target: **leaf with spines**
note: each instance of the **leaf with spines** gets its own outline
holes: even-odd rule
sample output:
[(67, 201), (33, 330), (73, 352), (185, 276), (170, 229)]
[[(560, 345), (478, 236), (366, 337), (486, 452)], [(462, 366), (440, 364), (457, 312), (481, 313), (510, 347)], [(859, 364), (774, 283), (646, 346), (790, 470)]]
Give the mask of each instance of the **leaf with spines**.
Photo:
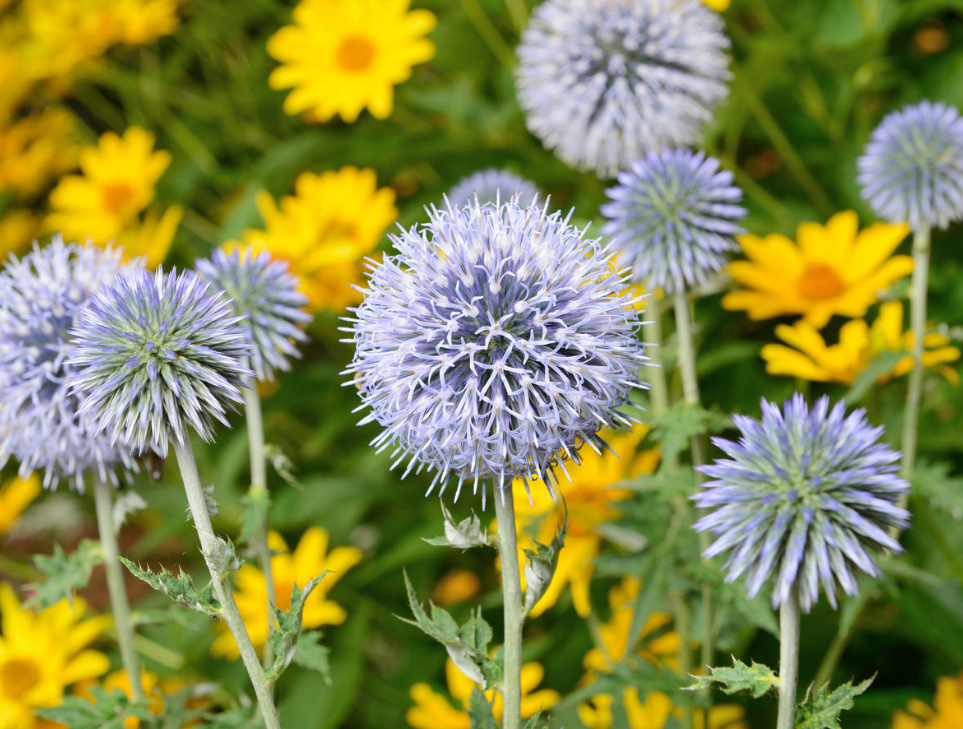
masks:
[(548, 589), (556, 569), (559, 553), (563, 547), (567, 529), (568, 516), (566, 509), (565, 520), (560, 528), (556, 532), (551, 542), (547, 545), (535, 542), (536, 550), (524, 550), (526, 557), (526, 563), (524, 567), (524, 573), (526, 584), (523, 610), (526, 615), (532, 610)]
[(298, 641), (293, 660), (294, 663), (304, 668), (320, 673), (326, 684), (330, 685), (332, 681), (330, 671), (330, 649), (320, 643), (322, 633), (318, 631), (311, 631), (301, 635)]
[(239, 543), (245, 543), (250, 541), (266, 521), (271, 501), (269, 492), (266, 488), (249, 489), (249, 492), (240, 498), (243, 508), (241, 529), (238, 538)]
[(276, 624), (271, 626), (270, 639), (275, 656), (274, 664), (265, 672), (269, 680), (276, 680), (290, 664), (294, 660), (301, 629), (304, 605), (313, 590), (321, 581), (327, 573), (327, 571), (309, 581), (302, 590), (294, 583), (291, 595), (289, 611), (283, 611), (276, 607), (271, 608)]
[(732, 426), (728, 417), (707, 410), (698, 405), (680, 401), (667, 410), (664, 414), (653, 419), (649, 436), (661, 445), (663, 467), (674, 463), (677, 456), (687, 448), (693, 436), (699, 436), (709, 432), (720, 432)]
[(481, 546), (489, 546), (490, 542), (487, 531), (482, 528), (480, 519), (474, 512), (467, 518), (456, 524), (443, 502), (441, 506), (444, 520), (444, 536), (424, 539), (426, 542), (434, 546), (449, 546), (461, 549), (466, 549)]
[(163, 567), (158, 573), (143, 568), (122, 556), (120, 560), (134, 576), (166, 595), (173, 600), (199, 612), (215, 617), (220, 617), (220, 606), (213, 596), (210, 584), (200, 589), (194, 586), (192, 578), (182, 570), (176, 576)]
[(813, 693), (811, 684), (802, 702), (796, 707), (795, 716), (795, 729), (842, 729), (838, 719), (841, 712), (853, 708), (855, 697), (864, 693), (875, 679), (875, 675), (855, 686), (850, 680), (831, 691), (826, 683)]
[(729, 667), (710, 667), (708, 676), (693, 676), (697, 681), (685, 690), (698, 690), (710, 688), (714, 685), (728, 695), (732, 695), (741, 691), (747, 691), (755, 698), (762, 697), (768, 690), (778, 687), (778, 678), (769, 667), (753, 661), (750, 667), (733, 657), (733, 665)]
[(34, 710), (38, 717), (63, 724), (73, 729), (125, 729), (125, 723), (130, 717), (145, 722), (154, 718), (144, 703), (132, 703), (123, 692), (116, 689), (109, 693), (99, 686), (92, 686), (89, 690), (93, 701), (78, 696), (66, 696), (59, 706)]
[(477, 687), (474, 687), (469, 699), (469, 705), (470, 729), (498, 729), (498, 726), (493, 715), (493, 709), (492, 705), (485, 696), (483, 692)]
[(47, 608), (65, 598), (72, 602), (74, 590), (81, 589), (88, 585), (93, 568), (103, 563), (103, 555), (99, 542), (91, 540), (82, 540), (71, 554), (65, 554), (60, 545), (55, 545), (53, 555), (35, 555), (34, 560), (36, 567), (47, 575), (46, 579), (27, 585), (27, 592), (33, 592), (32, 596), (25, 603), (27, 607), (34, 609)]

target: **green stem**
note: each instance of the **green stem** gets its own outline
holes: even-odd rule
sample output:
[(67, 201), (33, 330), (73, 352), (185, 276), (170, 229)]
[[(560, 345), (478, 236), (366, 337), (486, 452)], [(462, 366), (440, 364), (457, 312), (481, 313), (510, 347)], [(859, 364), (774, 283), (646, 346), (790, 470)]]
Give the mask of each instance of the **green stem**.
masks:
[(135, 637), (125, 585), (123, 568), (119, 558), (119, 551), (112, 512), (113, 504), (112, 485), (94, 476), (94, 494), (99, 536), (103, 558), (116, 635), (124, 668), (130, 682), (132, 699), (136, 702), (145, 700), (141, 675), (140, 663), (135, 645)]
[(798, 679), (800, 616), (800, 612), (797, 592), (794, 587), (787, 598), (782, 604), (780, 610), (780, 654), (777, 729), (793, 729)]
[(483, 40), (503, 66), (510, 69), (515, 66), (515, 58), (513, 50), (505, 41), (497, 29), (493, 24), (477, 0), (459, 0), (463, 10), (470, 20)]
[(211, 575), (214, 594), (220, 604), (221, 614), (234, 637), (243, 662), (251, 680), (265, 724), (266, 729), (280, 729), (281, 725), (273, 699), (272, 688), (259, 661), (255, 650), (236, 605), (230, 584), (228, 572), (212, 562), (212, 556), (218, 552), (218, 539), (214, 533), (205, 497), (202, 489), (190, 440), (186, 436), (183, 442), (172, 441), (194, 524), (208, 569)]
[(526, 27), (528, 20), (528, 8), (524, 0), (505, 0), (505, 3), (515, 25), (517, 30), (521, 31)]
[(503, 698), (504, 706), (502, 729), (521, 729), (521, 676), (522, 654), (522, 628), (524, 620), (512, 486), (508, 485), (494, 494), (498, 542), (500, 556), (504, 606), (505, 639), (503, 652), (504, 660)]
[[(248, 433), (251, 481), (249, 494), (252, 499), (267, 496), (265, 444), (262, 411), (254, 377), (246, 377), (244, 383), (245, 411)], [(252, 539), (252, 545), (257, 556), (265, 581), (267, 600), (266, 598), (267, 625), (271, 625), (273, 621), (273, 607), (277, 604), (275, 587), (271, 567), (271, 553), (268, 541), (268, 524), (266, 519), (259, 525)], [(266, 668), (274, 663), (272, 644), (267, 640), (264, 648), (262, 665)]]
[[(684, 595), (679, 591), (673, 590), (670, 595), (674, 610), (675, 627), (680, 641), (680, 652), (679, 656), (681, 672), (684, 678), (688, 678), (692, 673), (692, 652), (690, 648), (690, 611)], [(683, 728), (688, 729), (694, 729), (694, 698), (691, 692), (687, 692), (683, 705)]]
[[(684, 399), (688, 405), (699, 406), (700, 398), (696, 369), (691, 316), (685, 290), (677, 286), (674, 296), (674, 304), (678, 345), (678, 366), (682, 378)], [(714, 653), (712, 622), (711, 590), (709, 585), (704, 584), (700, 587), (702, 600), (700, 619), (703, 636), (700, 658), (703, 669), (713, 665)], [(691, 438), (692, 468), (706, 464), (703, 441), (700, 435), (696, 435)], [(699, 532), (700, 551), (704, 552), (709, 547), (709, 535), (703, 532)], [(701, 482), (701, 474), (696, 469), (695, 476), (697, 487)]]
[(834, 674), (844, 650), (847, 645), (858, 618), (870, 600), (868, 594), (865, 590), (858, 598), (859, 602), (855, 610), (857, 615), (852, 619), (841, 622), (839, 627), (819, 666), (812, 686), (817, 689), (829, 682)]
[[(914, 339), (911, 353), (914, 361), (914, 367), (910, 374), (904, 416), (901, 446), (902, 452), (902, 476), (910, 480), (914, 469), (917, 445), (918, 426), (923, 380), (923, 357), (926, 320), (927, 291), (930, 249), (930, 228), (924, 225), (914, 233), (913, 248), (914, 267), (912, 277), (910, 297), (910, 316)], [(901, 506), (905, 507), (909, 495), (905, 494), (901, 497)]]
[(644, 328), (646, 342), (653, 350), (653, 366), (649, 369), (651, 384), (650, 388), (652, 413), (653, 417), (659, 417), (667, 413), (669, 400), (667, 380), (665, 366), (662, 323), (662, 307), (654, 299), (654, 295), (649, 299), (653, 302), (650, 308), (652, 318)]

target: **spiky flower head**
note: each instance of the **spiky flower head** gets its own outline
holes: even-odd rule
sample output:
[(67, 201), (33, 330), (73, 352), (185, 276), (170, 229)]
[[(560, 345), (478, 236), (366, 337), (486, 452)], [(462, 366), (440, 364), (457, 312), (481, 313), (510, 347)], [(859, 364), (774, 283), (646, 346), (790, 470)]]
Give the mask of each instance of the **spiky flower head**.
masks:
[(19, 461), (22, 476), (34, 470), (43, 471), (44, 487), (53, 488), (63, 479), (82, 492), (87, 476), (117, 484), (117, 467), (124, 471), (136, 471), (136, 463), (124, 448), (115, 447), (106, 437), (96, 435), (88, 417), (79, 412), (80, 398), (69, 390), (68, 381), (74, 369), (66, 360), (70, 329), (90, 296), (113, 280), (122, 267), (120, 250), (67, 243), (58, 235), (43, 249), (35, 244), (32, 252), (19, 259), (12, 257), (0, 271), (0, 445), (0, 465), (12, 456)]
[(864, 198), (876, 214), (890, 222), (899, 223), (907, 222), (915, 231), (925, 227), (945, 228), (952, 222), (963, 219), (963, 119), (957, 109), (942, 103), (923, 101), (888, 114), (874, 131), (863, 155), (858, 161), (858, 179)]
[(169, 441), (185, 444), (192, 426), (204, 440), (211, 441), (214, 420), (226, 423), (225, 412), (241, 400), (241, 378), (254, 374), (240, 363), (252, 350), (239, 317), (235, 316), (230, 299), (192, 271), (165, 274), (159, 267), (154, 275), (141, 268), (119, 276), (113, 284), (94, 295), (74, 326), (68, 362), (77, 369), (71, 383), (74, 392), (84, 392), (80, 412), (90, 417), (95, 430), (140, 455), (149, 449), (165, 457)]
[(453, 205), (463, 205), (467, 202), (477, 202), (481, 204), (508, 201), (512, 196), (517, 194), (520, 203), (526, 205), (530, 203), (540, 194), (538, 188), (529, 180), (510, 172), (493, 168), (489, 168), (472, 174), (464, 178), (455, 185), (447, 195)]
[(226, 251), (218, 248), (211, 258), (197, 261), (195, 265), (197, 271), (217, 289), (225, 291), (233, 304), (235, 314), (241, 318), (240, 324), (246, 331), (253, 349), (249, 362), (258, 380), (273, 380), (275, 370), (286, 371), (290, 369), (289, 357), (300, 357), (295, 342), (306, 341), (307, 337), (301, 327), (312, 319), (303, 309), (309, 301), (298, 289), (298, 280), (290, 273), (286, 262), (272, 259), (268, 252), (254, 254), (250, 245), (242, 250)]
[(761, 422), (737, 414), (733, 419), (743, 436), (738, 443), (717, 437), (712, 441), (730, 457), (698, 469), (711, 478), (693, 498), (700, 507), (712, 510), (694, 525), (719, 537), (704, 553), (707, 558), (730, 552), (725, 566), (730, 582), (744, 575), (749, 596), (755, 596), (770, 577), (773, 581), (772, 604), (777, 607), (795, 591), (805, 612), (817, 601), (820, 584), (834, 609), (837, 586), (849, 595), (858, 594), (857, 573), (880, 574), (872, 553), (884, 550), (901, 551), (900, 545), (886, 530), (906, 527), (910, 514), (897, 503), (910, 486), (897, 475), (900, 454), (879, 441), (883, 428), (869, 426), (861, 409), (847, 416), (842, 401), (829, 410), (829, 397), (821, 397), (811, 410), (798, 392), (780, 408), (763, 400)]
[(483, 500), (487, 481), (503, 487), (514, 478), (540, 478), (551, 490), (554, 468), (569, 458), (578, 461), (578, 449), (585, 443), (596, 450), (603, 444), (596, 432), (603, 427), (632, 422), (616, 409), (626, 403), (646, 356), (636, 334), (639, 324), (635, 298), (598, 240), (589, 240), (564, 217), (537, 204), (523, 205), (515, 198), (500, 204), (456, 206), (429, 210), (430, 222), (392, 237), (399, 254), (372, 265), (364, 302), (354, 310), (350, 331), (357, 350), (350, 368), (365, 405), (372, 410), (361, 422), (377, 421), (385, 430), (374, 440), (379, 449), (391, 446), (414, 467), (435, 471), (432, 487), (457, 477), (458, 492), (466, 478), (481, 486)]
[(609, 178), (650, 150), (699, 142), (703, 125), (711, 120), (714, 107), (727, 95), (729, 41), (721, 17), (697, 0), (547, 0), (535, 9), (518, 49), (517, 94), (531, 132), (568, 164)]
[(742, 200), (742, 191), (733, 184), (733, 173), (720, 169), (719, 161), (700, 152), (679, 148), (650, 152), (618, 176), (618, 184), (606, 191), (611, 201), (602, 206), (601, 211), (608, 220), (603, 228), (603, 233), (612, 237), (613, 246), (622, 252), (622, 263), (632, 267), (634, 276), (651, 289), (661, 287), (667, 292), (689, 288), (699, 284), (726, 265), (727, 252), (736, 249), (735, 235), (744, 232), (738, 223), (747, 213), (738, 203)]

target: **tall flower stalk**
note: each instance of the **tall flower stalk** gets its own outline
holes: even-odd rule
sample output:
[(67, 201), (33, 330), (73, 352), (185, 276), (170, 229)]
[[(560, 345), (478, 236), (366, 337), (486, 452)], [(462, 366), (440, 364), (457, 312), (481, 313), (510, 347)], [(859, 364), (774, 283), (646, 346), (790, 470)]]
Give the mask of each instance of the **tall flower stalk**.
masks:
[(521, 678), (524, 613), (518, 554), (516, 524), (511, 483), (494, 496), (494, 500), (498, 538), (498, 550), (501, 562), (505, 638), (504, 649), (504, 721), (502, 729), (519, 729), (521, 725)]

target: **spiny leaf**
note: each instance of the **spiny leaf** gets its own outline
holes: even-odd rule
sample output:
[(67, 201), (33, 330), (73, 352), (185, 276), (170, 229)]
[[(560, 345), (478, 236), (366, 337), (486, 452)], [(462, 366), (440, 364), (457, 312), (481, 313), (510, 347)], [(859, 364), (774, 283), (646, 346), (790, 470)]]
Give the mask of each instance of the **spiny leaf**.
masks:
[(482, 529), (479, 517), (473, 511), (472, 515), (456, 524), (443, 502), (441, 506), (444, 519), (445, 536), (425, 539), (426, 542), (434, 546), (450, 546), (461, 549), (466, 549), (479, 546), (488, 546), (490, 542), (486, 530)]
[(214, 617), (220, 616), (220, 607), (212, 594), (212, 587), (208, 585), (201, 589), (195, 587), (191, 577), (182, 570), (175, 576), (164, 567), (157, 573), (142, 568), (128, 559), (121, 557), (121, 561), (134, 576), (166, 595), (176, 602), (183, 604), (192, 609)]
[(652, 420), (651, 437), (660, 443), (662, 448), (662, 464), (670, 464), (675, 462), (676, 457), (688, 447), (690, 438), (710, 432), (719, 432), (732, 426), (731, 421), (728, 417), (706, 410), (700, 406), (680, 401), (662, 415)]
[(755, 698), (759, 698), (772, 688), (778, 686), (778, 679), (772, 670), (767, 666), (753, 662), (751, 666), (744, 664), (733, 656), (733, 665), (729, 667), (710, 667), (708, 676), (693, 676), (697, 681), (685, 690), (697, 690), (712, 687), (713, 683), (725, 693), (730, 695), (742, 691), (747, 691)]
[(289, 611), (283, 611), (276, 607), (271, 608), (277, 625), (271, 627), (270, 638), (275, 656), (274, 664), (266, 672), (267, 677), (272, 680), (276, 680), (293, 660), (295, 656), (301, 628), (304, 605), (310, 594), (326, 575), (327, 571), (309, 581), (303, 590), (295, 584), (292, 589)]
[(470, 725), (471, 729), (497, 729), (497, 724), (494, 719), (492, 706), (486, 698), (483, 692), (475, 686), (469, 700), (469, 709)]
[(912, 491), (915, 496), (925, 499), (935, 508), (945, 512), (958, 521), (963, 519), (963, 477), (950, 475), (951, 468), (949, 464), (941, 462), (931, 463), (924, 461), (918, 461), (912, 475)]
[(35, 709), (36, 715), (41, 718), (61, 723), (73, 729), (124, 729), (126, 719), (133, 717), (144, 722), (154, 718), (143, 703), (132, 703), (122, 691), (118, 690), (108, 693), (100, 686), (93, 686), (89, 689), (94, 703), (84, 697), (66, 696), (58, 707)]
[(33, 593), (25, 605), (33, 609), (42, 609), (55, 604), (65, 597), (72, 602), (74, 590), (84, 588), (88, 584), (93, 568), (103, 562), (103, 557), (99, 542), (91, 540), (83, 540), (78, 545), (74, 552), (67, 556), (59, 545), (55, 545), (53, 555), (35, 555), (34, 560), (36, 567), (48, 576), (45, 580), (27, 585), (26, 591)]
[(526, 583), (526, 588), (524, 600), (524, 613), (528, 614), (547, 591), (555, 572), (559, 553), (563, 547), (567, 529), (568, 515), (566, 510), (565, 520), (560, 528), (555, 534), (550, 544), (546, 545), (536, 542), (536, 550), (524, 550), (526, 557), (524, 572)]
[(322, 633), (318, 631), (311, 631), (300, 636), (293, 659), (294, 663), (304, 668), (320, 673), (326, 684), (330, 685), (332, 681), (330, 671), (330, 649), (320, 643)]
[(795, 718), (795, 729), (841, 729), (839, 718), (840, 712), (853, 708), (855, 697), (865, 693), (874, 680), (876, 675), (854, 686), (851, 680), (831, 691), (828, 684), (823, 685), (813, 694), (811, 685), (807, 690), (806, 695), (800, 705), (796, 707)]
[(535, 729), (541, 716), (541, 710), (538, 710), (535, 715), (528, 719), (523, 729)]
[(237, 540), (241, 543), (247, 543), (265, 523), (270, 505), (270, 493), (265, 489), (259, 488), (250, 490), (240, 499), (243, 507), (241, 529)]
[(400, 618), (405, 622), (414, 625), (431, 637), (444, 645), (456, 645), (460, 643), (457, 624), (448, 612), (443, 609), (437, 607), (429, 601), (429, 606), (432, 612), (431, 618), (424, 610), (405, 571), (404, 576), (409, 604), (415, 619)]

